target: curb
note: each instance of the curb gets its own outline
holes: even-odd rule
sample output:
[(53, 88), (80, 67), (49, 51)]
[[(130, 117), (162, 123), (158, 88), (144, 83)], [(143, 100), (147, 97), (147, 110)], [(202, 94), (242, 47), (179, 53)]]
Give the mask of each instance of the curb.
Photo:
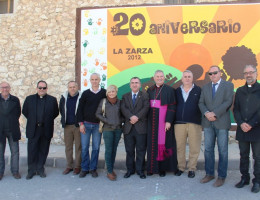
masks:
[[(46, 167), (63, 168), (65, 169), (66, 167), (66, 159), (61, 157), (48, 157), (45, 164)], [(239, 170), (239, 166), (240, 160), (238, 159), (229, 159), (228, 164), (228, 170)], [(125, 160), (121, 159), (116, 159), (114, 168), (117, 169), (122, 170), (126, 170)], [(20, 163), (20, 167), (27, 167), (27, 157), (22, 156), (19, 161)], [(199, 159), (197, 165), (197, 169), (200, 170), (204, 170), (204, 161), (203, 159)], [(98, 165), (98, 169), (105, 169), (105, 160), (103, 159), (99, 159)], [(12, 156), (6, 156), (5, 159), (7, 165), (10, 165), (11, 157)], [(215, 165), (215, 169), (217, 169), (218, 163), (217, 159), (216, 161)]]

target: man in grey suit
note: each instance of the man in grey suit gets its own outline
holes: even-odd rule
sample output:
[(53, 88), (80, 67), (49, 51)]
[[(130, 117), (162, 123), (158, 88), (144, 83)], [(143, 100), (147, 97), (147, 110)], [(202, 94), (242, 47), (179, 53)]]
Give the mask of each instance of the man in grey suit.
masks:
[[(125, 118), (125, 123), (123, 132), (124, 134), (124, 140), (126, 152), (126, 160), (127, 172), (124, 176), (124, 178), (129, 178), (133, 173), (137, 172), (141, 179), (145, 179), (146, 177), (144, 173), (144, 166), (146, 150), (147, 130), (147, 114), (149, 110), (149, 98), (147, 93), (140, 91), (141, 83), (140, 79), (137, 77), (133, 77), (130, 81), (131, 92), (125, 94), (122, 98), (121, 111)], [(136, 150), (136, 157), (135, 154), (135, 148)], [(134, 164), (136, 159), (136, 165)]]
[(199, 106), (202, 114), (202, 125), (204, 129), (204, 140), (205, 150), (204, 154), (205, 160), (205, 166), (206, 176), (199, 182), (206, 183), (214, 179), (215, 153), (214, 155), (215, 142), (217, 138), (218, 149), (219, 153), (218, 173), (218, 177), (214, 185), (215, 187), (219, 187), (223, 185), (225, 181), (227, 175), (228, 157), (228, 131), (231, 126), (230, 113), (229, 111), (233, 101), (234, 87), (231, 82), (227, 82), (221, 79), (221, 74), (220, 70), (218, 66), (211, 66), (208, 73), (210, 78), (211, 82), (205, 85), (202, 90), (199, 102)]

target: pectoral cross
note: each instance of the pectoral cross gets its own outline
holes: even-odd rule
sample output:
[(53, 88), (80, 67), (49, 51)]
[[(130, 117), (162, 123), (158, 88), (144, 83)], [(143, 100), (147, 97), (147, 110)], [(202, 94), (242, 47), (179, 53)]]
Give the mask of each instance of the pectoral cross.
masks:
[(155, 106), (156, 102), (155, 99), (152, 104), (152, 106)]

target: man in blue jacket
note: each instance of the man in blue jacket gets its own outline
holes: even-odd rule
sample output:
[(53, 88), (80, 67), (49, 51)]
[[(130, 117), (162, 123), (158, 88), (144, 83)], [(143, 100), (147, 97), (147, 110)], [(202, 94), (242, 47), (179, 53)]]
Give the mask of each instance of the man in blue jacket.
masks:
[(70, 81), (68, 84), (68, 89), (61, 97), (59, 107), (60, 112), (61, 116), (61, 122), (62, 126), (64, 129), (64, 133), (65, 151), (67, 163), (67, 167), (63, 172), (64, 176), (72, 171), (73, 171), (73, 144), (75, 141), (75, 158), (74, 175), (76, 175), (80, 173), (81, 165), (81, 139), (79, 127), (79, 124), (77, 123), (76, 116), (77, 109), (81, 95), (81, 93), (78, 89), (78, 84), (74, 81)]
[(201, 88), (193, 84), (193, 75), (191, 71), (185, 70), (182, 76), (182, 84), (176, 91), (177, 106), (176, 111), (176, 119), (174, 129), (175, 127), (175, 134), (177, 146), (177, 151), (178, 167), (179, 171), (174, 175), (180, 176), (184, 171), (186, 167), (186, 144), (188, 138), (189, 148), (188, 176), (190, 178), (194, 178), (197, 164), (197, 160), (200, 152), (201, 140), (202, 131), (201, 124), (201, 113), (198, 105), (201, 92)]

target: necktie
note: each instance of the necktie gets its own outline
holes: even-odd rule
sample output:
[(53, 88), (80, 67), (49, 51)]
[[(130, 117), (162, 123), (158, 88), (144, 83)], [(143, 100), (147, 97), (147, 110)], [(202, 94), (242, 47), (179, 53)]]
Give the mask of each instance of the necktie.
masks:
[(133, 105), (134, 107), (136, 100), (136, 94), (133, 94), (133, 99), (132, 97)]
[(216, 91), (216, 85), (219, 83), (215, 83), (214, 85), (213, 83), (212, 90), (212, 98), (214, 98)]

